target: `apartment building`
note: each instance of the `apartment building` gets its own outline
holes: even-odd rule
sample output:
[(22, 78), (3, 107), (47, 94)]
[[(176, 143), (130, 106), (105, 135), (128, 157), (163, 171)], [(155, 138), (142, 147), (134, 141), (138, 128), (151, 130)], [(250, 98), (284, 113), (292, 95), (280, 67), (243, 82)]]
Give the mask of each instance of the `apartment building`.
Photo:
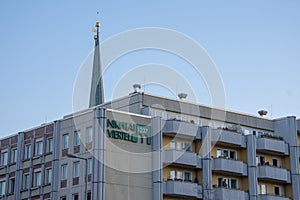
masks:
[(100, 199), (115, 200), (120, 199), (137, 200), (141, 199), (158, 200), (193, 199), (227, 199), (274, 200), (300, 199), (300, 121), (292, 116), (276, 119), (272, 119), (213, 108), (180, 100), (172, 99), (139, 92), (135, 92), (127, 96), (77, 113), (71, 114), (53, 122), (20, 132), (0, 140), (0, 199), (12, 200), (29, 199), (50, 199), (57, 200)]

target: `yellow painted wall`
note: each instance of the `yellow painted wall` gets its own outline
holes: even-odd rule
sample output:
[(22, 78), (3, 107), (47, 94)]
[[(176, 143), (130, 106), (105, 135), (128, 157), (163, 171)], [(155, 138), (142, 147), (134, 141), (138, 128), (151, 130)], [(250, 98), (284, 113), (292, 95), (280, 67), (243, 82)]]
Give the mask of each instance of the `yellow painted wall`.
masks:
[(268, 182), (264, 181), (258, 181), (258, 184), (265, 184), (267, 187), (267, 194), (274, 195), (274, 186), (279, 186), (281, 191), (281, 195), (284, 196), (290, 197), (291, 199), (292, 195), (292, 189), (290, 185), (285, 186), (284, 184)]
[(243, 162), (247, 163), (247, 149), (246, 149), (230, 148), (221, 146), (219, 145), (215, 145), (212, 149), (211, 155), (215, 158), (217, 157), (217, 149), (224, 149), (233, 150), (237, 152), (237, 160), (243, 161)]
[(272, 166), (272, 160), (273, 158), (277, 158), (278, 159), (280, 163), (278, 164), (282, 167), (280, 168), (284, 168), (290, 170), (290, 161), (289, 157), (283, 157), (275, 155), (263, 154), (258, 153), (257, 156), (264, 156), (265, 160), (265, 162), (269, 162), (269, 165)]
[(173, 138), (167, 136), (163, 136), (163, 149), (169, 149), (169, 144), (170, 142)]
[[(165, 136), (163, 136), (163, 149), (167, 150), (168, 149), (170, 148), (170, 141), (174, 139), (173, 137)], [(179, 138), (175, 138), (175, 141), (183, 142), (192, 143), (191, 147), (193, 152), (195, 152), (195, 145), (193, 141)]]
[(196, 177), (198, 178), (198, 184), (201, 185), (202, 183), (202, 170), (200, 170), (188, 168), (173, 166), (169, 166), (164, 168), (163, 169), (163, 180), (165, 181), (170, 178), (170, 171), (173, 170), (187, 171), (192, 172), (192, 180), (193, 182)]
[(247, 149), (241, 149), (238, 153), (238, 160), (245, 162), (243, 163), (248, 163)]
[(287, 184), (285, 187), (285, 196), (289, 197), (290, 198), (294, 197), (293, 196), (292, 189), (292, 185), (291, 184)]
[[(196, 176), (196, 171), (193, 169), (181, 167), (168, 166), (168, 167), (163, 168), (163, 180), (166, 180), (170, 178), (170, 171), (173, 170), (178, 170), (182, 171), (191, 172), (192, 174), (192, 179), (193, 181)], [(200, 182), (199, 178), (198, 179)]]
[(200, 140), (194, 142), (195, 144), (195, 152), (199, 155), (201, 156), (202, 154), (201, 149), (202, 145), (202, 141)]

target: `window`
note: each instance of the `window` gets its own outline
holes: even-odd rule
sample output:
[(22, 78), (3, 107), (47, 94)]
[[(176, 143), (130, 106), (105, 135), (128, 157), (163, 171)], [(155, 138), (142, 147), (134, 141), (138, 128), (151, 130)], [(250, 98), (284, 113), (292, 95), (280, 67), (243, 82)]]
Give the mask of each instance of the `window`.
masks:
[(53, 138), (48, 138), (47, 141), (47, 153), (49, 153), (53, 151)]
[(181, 171), (176, 171), (176, 179), (179, 180), (183, 180), (183, 172)]
[(90, 127), (86, 129), (86, 143), (88, 143), (92, 142), (93, 138), (93, 131), (92, 127)]
[(183, 143), (183, 149), (187, 151), (192, 151), (191, 144), (192, 143), (185, 143), (187, 142)]
[(67, 164), (63, 165), (61, 167), (61, 180), (66, 180), (67, 178)]
[(75, 131), (74, 134), (74, 146), (79, 146), (80, 144), (80, 132), (79, 131)]
[(3, 165), (7, 165), (8, 163), (8, 152), (3, 152), (1, 155), (1, 164)]
[(177, 173), (173, 170), (171, 171), (170, 172), (170, 179), (173, 179), (171, 180), (175, 179), (175, 174)]
[(9, 181), (9, 193), (12, 194), (14, 193), (15, 187), (15, 178), (11, 178)]
[(17, 153), (18, 153), (17, 149), (12, 149), (11, 159), (11, 163), (16, 163), (17, 159)]
[(46, 174), (45, 181), (46, 179), (46, 184), (50, 184), (52, 181), (52, 168), (47, 168), (46, 170)]
[(79, 200), (79, 198), (78, 194), (73, 194), (72, 200)]
[(79, 169), (80, 164), (79, 160), (78, 162), (74, 162), (73, 165), (73, 178), (79, 177), (79, 173), (80, 167)]
[(266, 185), (264, 184), (258, 184), (257, 187), (258, 194), (266, 194), (267, 192)]
[(277, 158), (273, 158), (272, 161), (272, 165), (276, 167), (280, 167), (280, 164), (278, 159)]
[(62, 145), (62, 149), (68, 149), (69, 147), (69, 136), (70, 135), (67, 134), (63, 135)]
[(36, 140), (35, 149), (35, 155), (37, 156), (42, 155), (43, 151), (43, 141), (41, 140), (37, 141)]
[(234, 151), (230, 151), (229, 156), (230, 159), (236, 159), (236, 152)]
[(67, 200), (66, 196), (62, 196), (64, 197), (60, 197), (60, 200)]
[(25, 189), (29, 189), (30, 187), (30, 178), (29, 174), (24, 174), (23, 184), (23, 188)]
[(87, 194), (87, 200), (91, 200), (91, 193), (90, 190)]
[(264, 156), (257, 156), (256, 159), (256, 163), (258, 166), (261, 165), (265, 165), (266, 164)]
[(190, 172), (184, 172), (184, 181), (192, 182), (190, 181), (192, 181), (192, 173)]
[(93, 170), (92, 166), (93, 162), (92, 164), (92, 158), (89, 158), (87, 161), (87, 172), (88, 174), (92, 174), (92, 170)]
[(5, 195), (6, 191), (6, 184), (5, 180), (1, 180), (3, 181), (0, 181), (0, 193), (1, 197), (3, 195)]
[(34, 186), (37, 187), (42, 185), (42, 175), (41, 171), (35, 171), (34, 174)]
[(237, 158), (237, 152), (233, 150), (223, 149), (217, 149), (217, 157), (220, 158), (234, 159), (235, 161)]
[(182, 151), (180, 150), (192, 151), (191, 144), (192, 143), (184, 142), (174, 141), (170, 141), (170, 149), (174, 149), (178, 150)]
[(28, 159), (31, 158), (31, 144), (29, 144), (25, 146), (25, 150), (24, 159)]
[(223, 178), (219, 177), (218, 180), (218, 185), (219, 187), (223, 187), (233, 189), (237, 189), (237, 181), (236, 179), (228, 178)]
[(170, 141), (170, 149), (175, 149), (175, 141)]
[(281, 194), (280, 187), (278, 186), (274, 186), (274, 195), (281, 196)]
[(222, 150), (221, 149), (217, 149), (217, 158), (221, 157), (222, 155)]

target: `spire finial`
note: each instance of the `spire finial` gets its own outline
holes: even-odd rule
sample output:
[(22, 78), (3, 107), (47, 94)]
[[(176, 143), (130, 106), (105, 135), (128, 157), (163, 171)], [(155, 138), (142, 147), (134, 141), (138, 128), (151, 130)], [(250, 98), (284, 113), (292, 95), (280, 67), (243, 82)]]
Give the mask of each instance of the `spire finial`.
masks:
[[(103, 104), (104, 102), (104, 90), (103, 85), (102, 70), (100, 56), (100, 37), (99, 39), (100, 33), (99, 35), (100, 22), (96, 22), (95, 28), (93, 28), (93, 32), (97, 32), (96, 33), (94, 36), (95, 43), (94, 54), (93, 68), (92, 75), (91, 87), (90, 96), (90, 100), (89, 107), (91, 107)], [(99, 13), (98, 11), (97, 14)]]

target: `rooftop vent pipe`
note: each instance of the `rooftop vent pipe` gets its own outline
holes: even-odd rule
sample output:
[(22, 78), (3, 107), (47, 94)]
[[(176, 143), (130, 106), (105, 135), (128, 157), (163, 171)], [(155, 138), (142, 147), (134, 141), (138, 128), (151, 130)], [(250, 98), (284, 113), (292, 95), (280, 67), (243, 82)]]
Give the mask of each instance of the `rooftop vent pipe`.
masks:
[(141, 88), (141, 85), (139, 84), (135, 84), (133, 85), (134, 91), (134, 93), (139, 93)]
[(185, 93), (179, 93), (178, 96), (180, 100), (185, 100), (187, 98), (187, 94)]
[(269, 112), (265, 110), (262, 110), (258, 111), (258, 114), (262, 117), (266, 117), (268, 113)]

